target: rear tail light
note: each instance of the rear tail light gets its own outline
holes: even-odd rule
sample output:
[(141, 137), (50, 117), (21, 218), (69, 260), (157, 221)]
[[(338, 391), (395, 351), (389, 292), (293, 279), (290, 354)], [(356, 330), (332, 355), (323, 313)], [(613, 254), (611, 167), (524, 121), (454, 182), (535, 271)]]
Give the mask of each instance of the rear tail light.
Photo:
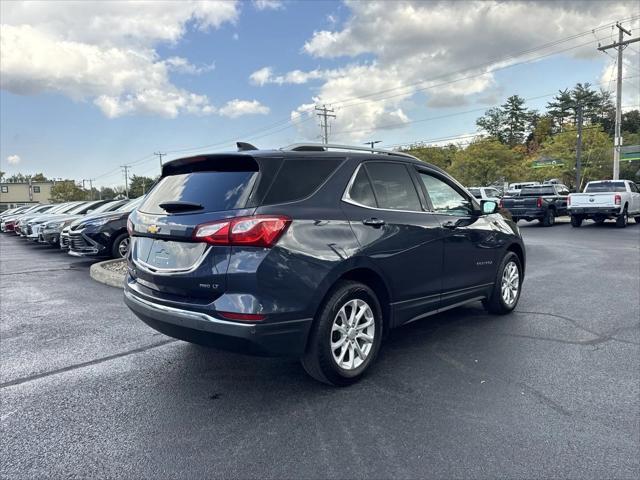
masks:
[(252, 314), (229, 312), (217, 312), (220, 316), (226, 319), (238, 321), (247, 321), (251, 322), (262, 321), (267, 317), (263, 314)]
[(240, 217), (199, 225), (194, 230), (193, 239), (215, 245), (237, 245), (263, 247), (272, 247), (284, 232), (292, 220), (285, 216), (256, 215), (258, 216)]
[(614, 197), (615, 206), (616, 205), (621, 205), (621, 195), (617, 194)]
[(543, 203), (543, 201), (542, 197), (538, 197), (536, 205), (537, 205), (537, 208), (541, 208)]

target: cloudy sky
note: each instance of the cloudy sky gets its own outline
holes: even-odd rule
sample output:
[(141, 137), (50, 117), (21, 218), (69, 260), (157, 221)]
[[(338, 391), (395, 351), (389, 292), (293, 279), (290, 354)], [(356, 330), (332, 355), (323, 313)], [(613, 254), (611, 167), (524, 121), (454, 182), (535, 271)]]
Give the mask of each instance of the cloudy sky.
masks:
[[(604, 55), (595, 48), (613, 40), (612, 22), (620, 20), (638, 35), (640, 10), (635, 1), (463, 2), (366, 2), (257, 0), (242, 2), (224, 1), (0, 2), (0, 159), (2, 171), (31, 173), (41, 171), (51, 177), (96, 179), (98, 185), (122, 184), (119, 165), (131, 164), (134, 174), (156, 175), (160, 167), (152, 152), (167, 152), (165, 159), (204, 152), (231, 149), (235, 140), (249, 141), (267, 149), (299, 141), (318, 141), (319, 129), (313, 106), (327, 103), (337, 115), (331, 126), (331, 141), (355, 143), (381, 139), (386, 146), (467, 136), (476, 131), (475, 120), (484, 110), (501, 103), (513, 93), (527, 98), (530, 107), (542, 108), (556, 90), (586, 81), (609, 90), (614, 88), (614, 50)], [(637, 108), (639, 102), (639, 43), (625, 50), (624, 106)]]

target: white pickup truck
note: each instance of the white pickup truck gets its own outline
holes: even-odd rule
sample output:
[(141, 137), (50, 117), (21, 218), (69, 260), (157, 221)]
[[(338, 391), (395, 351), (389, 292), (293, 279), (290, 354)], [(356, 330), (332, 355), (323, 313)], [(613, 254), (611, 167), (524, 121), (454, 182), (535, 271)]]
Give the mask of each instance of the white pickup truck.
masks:
[(640, 223), (640, 191), (634, 182), (627, 180), (604, 180), (588, 182), (583, 193), (571, 193), (568, 198), (568, 210), (571, 217), (571, 223), (573, 227), (580, 227), (584, 219), (591, 219), (600, 224), (607, 219), (615, 218), (617, 227), (624, 228), (627, 224), (630, 216), (634, 217), (636, 223)]

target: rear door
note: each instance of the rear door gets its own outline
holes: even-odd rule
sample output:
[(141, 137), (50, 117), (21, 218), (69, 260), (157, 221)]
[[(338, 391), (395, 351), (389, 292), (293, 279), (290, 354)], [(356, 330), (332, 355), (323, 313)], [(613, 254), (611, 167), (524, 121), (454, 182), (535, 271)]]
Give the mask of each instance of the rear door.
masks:
[(367, 256), (383, 274), (391, 290), (396, 325), (400, 324), (438, 308), (442, 277), (442, 241), (439, 222), (434, 216), (426, 211), (424, 199), (417, 187), (408, 165), (402, 162), (368, 161), (360, 165), (343, 199), (343, 209), (361, 246), (361, 255)]
[(233, 217), (252, 214), (255, 208), (247, 208), (247, 202), (259, 175), (258, 163), (250, 158), (237, 158), (232, 161), (221, 159), (206, 159), (194, 165), (177, 166), (165, 174), (130, 217), (134, 232), (132, 237), (131, 256), (138, 283), (166, 299), (194, 298), (208, 303), (224, 293), (231, 246), (215, 245), (193, 241), (193, 232), (198, 225)]

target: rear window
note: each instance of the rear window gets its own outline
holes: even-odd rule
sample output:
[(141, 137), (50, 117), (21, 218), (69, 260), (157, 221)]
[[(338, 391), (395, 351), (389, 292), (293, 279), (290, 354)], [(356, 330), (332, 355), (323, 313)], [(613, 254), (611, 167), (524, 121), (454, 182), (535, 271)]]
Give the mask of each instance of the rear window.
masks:
[(320, 158), (310, 159), (290, 159), (284, 161), (265, 197), (262, 204), (267, 205), (286, 203), (301, 200), (311, 195), (323, 184), (342, 162), (342, 159)]
[(471, 188), (467, 190), (476, 198), (479, 199), (482, 197), (480, 189), (476, 188)]
[(625, 182), (609, 181), (605, 182), (592, 183), (588, 184), (584, 191), (585, 193), (604, 192), (626, 192)]
[(532, 186), (530, 187), (523, 187), (521, 191), (521, 195), (555, 195), (555, 190), (553, 186)]
[(196, 171), (191, 173), (182, 173), (163, 177), (146, 197), (138, 209), (142, 212), (156, 214), (168, 214), (159, 204), (167, 202), (186, 202), (195, 204), (203, 207), (188, 213), (201, 213), (244, 208), (258, 174), (258, 171)]

